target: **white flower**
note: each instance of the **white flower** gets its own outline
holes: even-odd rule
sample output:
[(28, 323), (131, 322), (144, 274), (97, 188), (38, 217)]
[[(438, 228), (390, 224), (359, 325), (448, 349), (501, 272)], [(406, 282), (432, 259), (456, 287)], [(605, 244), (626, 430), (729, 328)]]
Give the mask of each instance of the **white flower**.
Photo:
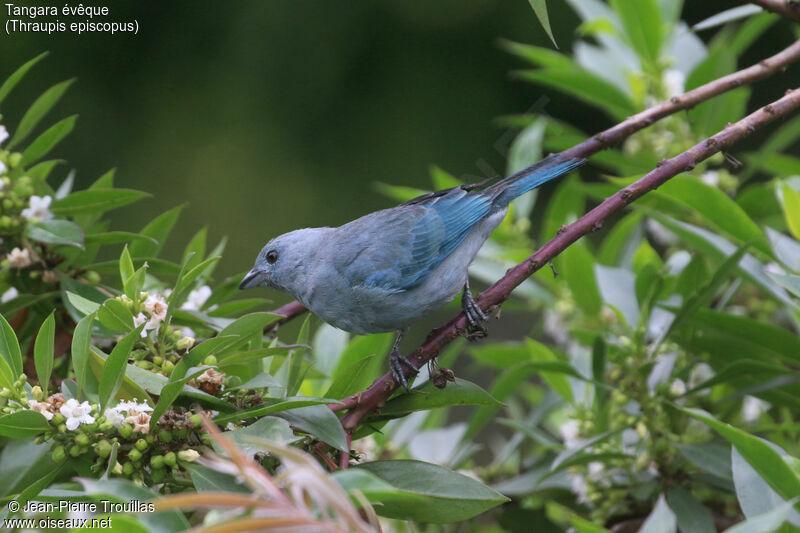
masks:
[(580, 425), (578, 421), (574, 419), (569, 419), (560, 426), (559, 429), (566, 448), (573, 448), (578, 446), (582, 441), (579, 436), (580, 430)]
[(167, 303), (161, 295), (157, 294), (153, 295), (149, 295), (144, 303), (145, 308), (151, 316), (151, 320), (155, 320), (160, 322), (166, 319), (167, 307)]
[(749, 395), (744, 397), (741, 414), (743, 420), (750, 423), (755, 422), (759, 419), (762, 413), (770, 408), (770, 404), (769, 403), (755, 397)]
[(13, 268), (24, 268), (31, 265), (30, 253), (28, 249), (22, 249), (15, 247), (6, 257)]
[(18, 290), (14, 287), (11, 287), (3, 293), (0, 297), (0, 303), (5, 303), (12, 300), (18, 296), (19, 294)]
[(146, 403), (139, 403), (135, 397), (133, 401), (120, 400), (118, 404), (113, 408), (120, 412), (124, 411), (128, 412), (132, 410), (139, 412), (153, 411), (153, 408)]
[(588, 485), (584, 476), (575, 474), (571, 474), (570, 477), (571, 491), (578, 496), (577, 501), (582, 504), (589, 504), (590, 502), (588, 495)]
[(78, 428), (82, 424), (91, 424), (95, 422), (95, 418), (90, 415), (91, 411), (91, 405), (86, 401), (80, 403), (72, 397), (66, 401), (60, 408), (61, 414), (67, 418), (66, 422), (66, 426), (68, 430), (72, 431)]
[(700, 178), (703, 183), (710, 186), (716, 187), (719, 183), (720, 175), (719, 171), (715, 170), (710, 170), (703, 173)]
[(144, 313), (140, 312), (134, 317), (134, 327), (138, 327), (144, 323), (144, 327), (141, 332), (141, 337), (143, 338), (147, 337), (149, 331), (156, 329), (159, 325), (161, 321), (154, 318), (150, 318), (149, 321), (147, 317)]
[(134, 431), (145, 434), (148, 434), (150, 429), (150, 422), (151, 416), (146, 413), (140, 413), (135, 410), (131, 410), (128, 417), (124, 420), (134, 426)]
[(196, 339), (197, 337), (195, 331), (188, 327), (183, 327), (181, 330), (181, 335), (184, 337), (188, 337)]
[(53, 216), (49, 209), (53, 199), (49, 196), (40, 197), (36, 195), (31, 195), (29, 202), (29, 207), (20, 212), (22, 217), (28, 219), (34, 219), (42, 221), (45, 220), (49, 220), (53, 218)]
[(51, 420), (54, 415), (49, 409), (50, 408), (50, 404), (46, 402), (40, 402), (36, 400), (29, 400), (28, 405), (29, 409), (40, 412), (47, 420)]
[(125, 420), (125, 418), (120, 411), (116, 408), (109, 408), (105, 410), (104, 414), (107, 420), (109, 420), (115, 427), (119, 427)]
[(1, 125), (0, 126), (0, 144), (2, 144), (9, 136), (8, 132), (5, 126)]
[(669, 391), (672, 396), (680, 396), (686, 393), (686, 385), (684, 381), (678, 378), (673, 381), (670, 387)]
[(714, 370), (707, 364), (701, 362), (693, 368), (688, 379), (688, 385), (690, 389), (694, 389), (714, 376)]
[(686, 78), (685, 74), (683, 72), (676, 69), (668, 69), (664, 72), (663, 79), (664, 85), (669, 97), (683, 95)]
[(212, 292), (210, 286), (204, 285), (191, 291), (188, 296), (186, 301), (181, 306), (181, 310), (190, 310), (199, 311), (203, 306), (211, 295)]

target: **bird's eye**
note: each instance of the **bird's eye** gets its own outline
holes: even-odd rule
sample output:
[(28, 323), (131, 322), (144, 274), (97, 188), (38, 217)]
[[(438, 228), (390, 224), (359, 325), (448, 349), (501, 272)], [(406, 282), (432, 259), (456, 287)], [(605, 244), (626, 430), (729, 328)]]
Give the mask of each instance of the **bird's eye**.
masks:
[(276, 250), (272, 250), (268, 252), (267, 253), (265, 257), (268, 263), (270, 264), (274, 264), (278, 259), (278, 253)]

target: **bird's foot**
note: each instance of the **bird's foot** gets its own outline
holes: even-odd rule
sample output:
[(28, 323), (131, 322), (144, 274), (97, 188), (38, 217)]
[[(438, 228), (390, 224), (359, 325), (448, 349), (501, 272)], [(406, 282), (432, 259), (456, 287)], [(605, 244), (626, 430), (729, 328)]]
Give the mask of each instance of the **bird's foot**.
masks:
[(403, 366), (404, 366), (412, 371), (412, 375), (416, 375), (418, 370), (409, 359), (401, 354), (399, 350), (393, 349), (390, 355), (389, 364), (395, 383), (403, 386), (407, 391), (409, 390), (408, 383), (403, 370)]
[(473, 341), (486, 337), (489, 334), (485, 324), (489, 321), (489, 316), (482, 310), (473, 296), (467, 283), (462, 296), (462, 309), (469, 323), (466, 336), (468, 340)]

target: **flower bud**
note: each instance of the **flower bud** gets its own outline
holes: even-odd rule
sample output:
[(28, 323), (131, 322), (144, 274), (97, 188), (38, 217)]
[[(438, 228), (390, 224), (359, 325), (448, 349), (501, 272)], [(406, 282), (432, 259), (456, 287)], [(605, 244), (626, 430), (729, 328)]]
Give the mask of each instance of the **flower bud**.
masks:
[(109, 456), (112, 450), (112, 445), (109, 441), (104, 439), (94, 444), (93, 448), (96, 454), (101, 457), (105, 458)]
[(58, 463), (62, 462), (66, 457), (65, 449), (63, 445), (56, 445), (52, 451), (51, 457), (54, 463)]
[(196, 450), (192, 449), (186, 449), (178, 452), (177, 457), (180, 460), (186, 462), (194, 462), (198, 458), (200, 454)]
[(164, 466), (164, 457), (161, 455), (153, 455), (150, 459), (150, 464), (153, 469), (162, 469)]
[(195, 339), (191, 337), (187, 336), (182, 336), (175, 345), (178, 350), (189, 350), (195, 344)]
[(159, 483), (163, 482), (166, 477), (166, 472), (162, 467), (161, 469), (157, 469), (152, 471), (151, 477), (153, 482), (155, 483)]
[(14, 168), (18, 166), (22, 159), (22, 153), (16, 152), (13, 153), (9, 155), (8, 161), (10, 168)]
[(86, 280), (90, 282), (89, 283), (94, 285), (100, 283), (101, 279), (101, 278), (100, 274), (95, 271), (88, 271), (85, 275)]
[(133, 434), (133, 427), (129, 424), (126, 423), (121, 425), (118, 429), (118, 431), (119, 435), (126, 439), (130, 438)]
[(171, 373), (175, 366), (171, 361), (167, 360), (162, 365), (162, 370), (167, 373)]
[(131, 449), (128, 453), (128, 459), (132, 461), (137, 462), (141, 460), (142, 456), (141, 452), (138, 449), (134, 448), (135, 449)]
[(189, 416), (189, 420), (192, 422), (193, 426), (198, 427), (202, 425), (202, 417), (199, 413), (195, 413)]
[(173, 467), (177, 464), (176, 458), (176, 454), (173, 452), (168, 452), (168, 453), (164, 455), (164, 459), (163, 460), (165, 465)]
[(73, 457), (78, 457), (81, 453), (81, 446), (77, 444), (75, 444), (69, 448), (69, 454)]
[(35, 386), (31, 389), (31, 394), (35, 400), (40, 401), (44, 400), (44, 395), (43, 391), (39, 385)]
[(169, 431), (165, 430), (161, 430), (158, 434), (158, 438), (160, 442), (168, 443), (172, 441), (172, 433)]
[(205, 365), (214, 366), (217, 364), (217, 359), (214, 355), (210, 355), (205, 358), (203, 362)]
[(135, 446), (140, 452), (144, 452), (145, 451), (149, 448), (149, 445), (145, 439), (140, 439), (136, 441)]
[(134, 464), (130, 462), (126, 462), (123, 466), (122, 469), (123, 473), (127, 476), (128, 476), (132, 475), (135, 470)]
[(88, 436), (84, 433), (79, 433), (75, 438), (76, 443), (77, 443), (84, 446), (89, 444), (90, 440)]

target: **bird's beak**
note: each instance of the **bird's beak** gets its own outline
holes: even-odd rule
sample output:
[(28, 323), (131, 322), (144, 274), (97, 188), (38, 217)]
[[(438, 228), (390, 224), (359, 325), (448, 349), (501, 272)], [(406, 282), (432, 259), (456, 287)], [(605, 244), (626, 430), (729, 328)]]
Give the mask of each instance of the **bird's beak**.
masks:
[(259, 271), (254, 268), (245, 275), (240, 284), (239, 287), (240, 290), (248, 289), (256, 287), (260, 285), (264, 278), (263, 272)]

